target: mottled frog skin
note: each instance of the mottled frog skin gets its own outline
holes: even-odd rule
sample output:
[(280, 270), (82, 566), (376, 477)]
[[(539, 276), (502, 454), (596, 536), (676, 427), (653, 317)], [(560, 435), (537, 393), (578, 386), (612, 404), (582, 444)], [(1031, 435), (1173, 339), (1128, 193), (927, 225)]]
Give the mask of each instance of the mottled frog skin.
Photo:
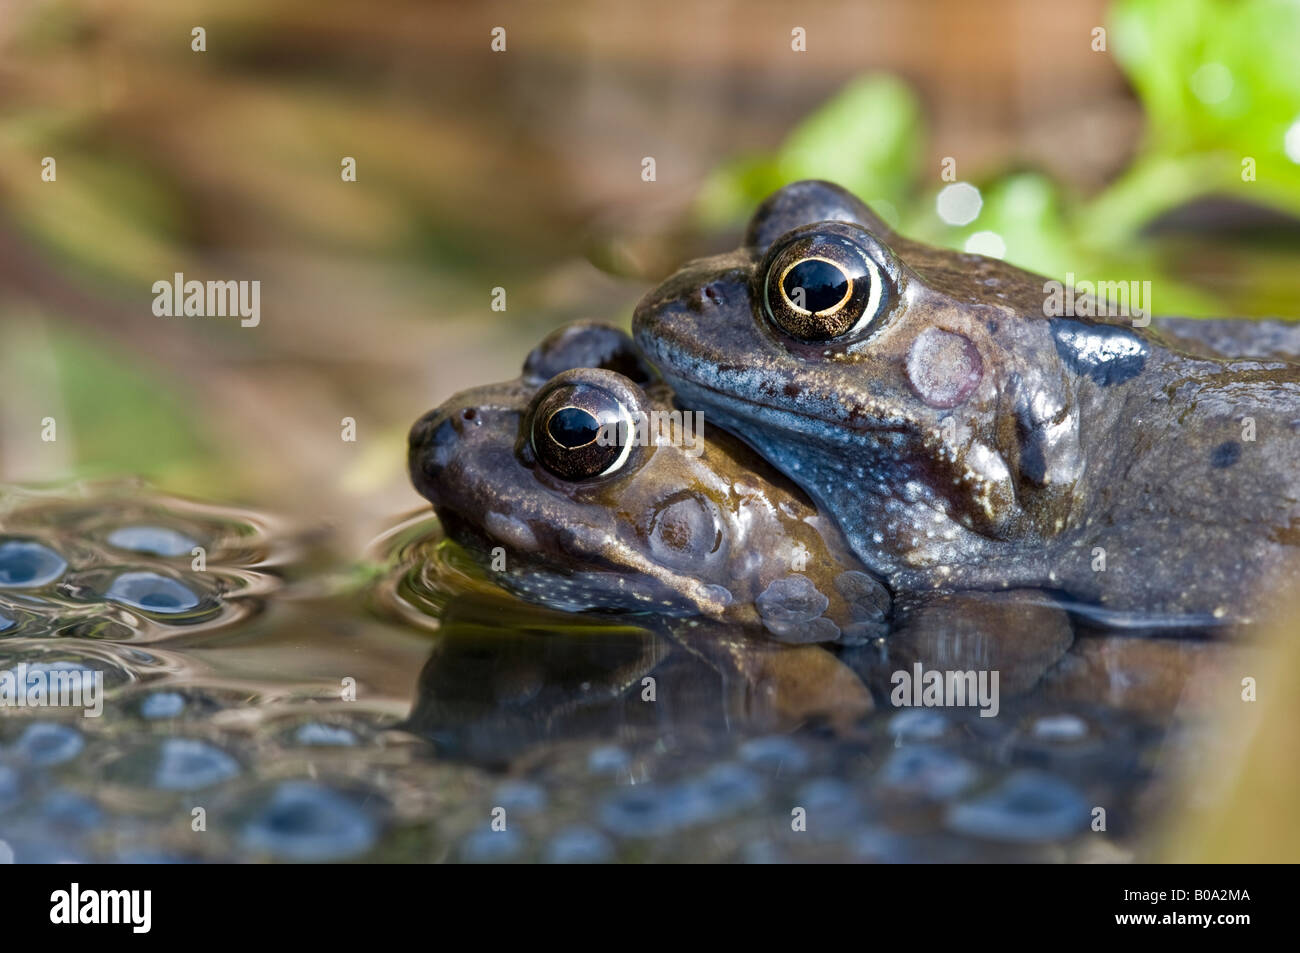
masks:
[(1040, 588), (1101, 617), (1153, 625), (1212, 625), (1249, 619), (1257, 607), (1248, 593), (1292, 577), (1300, 526), (1300, 330), (1286, 323), (1157, 319), (1144, 328), (1131, 318), (1058, 315), (1049, 307), (1047, 279), (991, 258), (935, 249), (896, 235), (859, 200), (828, 182), (800, 182), (775, 193), (757, 210), (738, 251), (689, 263), (641, 300), (633, 320), (637, 344), (675, 390), (679, 402), (738, 434), (809, 493), (840, 525), (863, 562), (898, 590)]
[(448, 533), (480, 557), (502, 584), (531, 601), (562, 610), (631, 610), (678, 617), (693, 616), (763, 628), (777, 639), (790, 642), (861, 642), (882, 633), (889, 592), (863, 570), (833, 523), (820, 515), (805, 494), (732, 436), (704, 425), (688, 436), (665, 428), (639, 443), (633, 430), (622, 445), (602, 447), (580, 428), (598, 418), (614, 420), (672, 410), (671, 394), (641, 363), (630, 338), (622, 331), (594, 323), (563, 328), (532, 351), (519, 380), (463, 391), (420, 419), (410, 432), (409, 466), (412, 483), (432, 504)]

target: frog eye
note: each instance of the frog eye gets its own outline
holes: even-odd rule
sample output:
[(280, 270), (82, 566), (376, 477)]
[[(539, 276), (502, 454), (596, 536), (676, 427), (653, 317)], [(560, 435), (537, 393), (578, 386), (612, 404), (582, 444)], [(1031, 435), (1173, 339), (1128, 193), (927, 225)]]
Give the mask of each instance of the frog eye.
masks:
[(762, 289), (764, 308), (769, 319), (786, 334), (803, 341), (827, 341), (864, 328), (886, 310), (888, 294), (881, 268), (865, 249), (843, 234), (804, 233), (769, 253)]
[(536, 457), (548, 471), (565, 480), (578, 481), (611, 474), (621, 469), (629, 458), (634, 441), (635, 429), (631, 412), (619, 398), (605, 388), (587, 383), (559, 382), (542, 393), (531, 418), (530, 439)]

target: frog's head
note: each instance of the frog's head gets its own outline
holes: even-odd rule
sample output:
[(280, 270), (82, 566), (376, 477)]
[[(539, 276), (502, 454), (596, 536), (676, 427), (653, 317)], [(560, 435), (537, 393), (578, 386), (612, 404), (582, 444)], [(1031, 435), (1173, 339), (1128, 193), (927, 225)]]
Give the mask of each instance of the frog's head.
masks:
[(626, 333), (588, 324), (554, 334), (530, 355), (520, 380), (464, 391), (418, 420), (409, 436), (409, 469), (415, 488), (432, 502), (448, 533), (477, 555), (504, 585), (531, 600), (562, 609), (636, 610), (767, 623), (773, 632), (794, 621), (793, 637), (836, 638), (847, 624), (880, 621), (880, 591), (859, 571), (832, 526), (821, 520), (804, 494), (737, 441), (722, 432), (704, 435), (702, 417), (675, 411), (666, 386), (650, 377)]
[[(688, 264), (641, 300), (633, 322), (638, 344), (673, 386), (683, 406), (702, 408), (721, 425), (734, 430), (836, 513), (859, 554), (880, 571), (943, 562), (964, 539), (1004, 540), (1058, 534), (1071, 518), (1073, 488), (1084, 471), (1079, 408), (1081, 381), (1112, 382), (1139, 371), (1145, 345), (1124, 328), (1045, 317), (1046, 280), (992, 258), (929, 248), (898, 236), (854, 196), (829, 183), (808, 180), (775, 192), (755, 213), (740, 250)], [(860, 521), (843, 517), (849, 506), (871, 516)]]

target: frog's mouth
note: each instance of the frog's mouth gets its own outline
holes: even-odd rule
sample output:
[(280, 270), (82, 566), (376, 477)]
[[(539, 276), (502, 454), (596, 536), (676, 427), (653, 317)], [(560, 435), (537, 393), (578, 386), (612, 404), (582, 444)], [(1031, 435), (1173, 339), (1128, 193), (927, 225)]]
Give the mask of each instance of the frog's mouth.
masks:
[[(674, 335), (680, 326), (695, 326), (690, 315), (672, 310), (657, 313), (652, 308), (639, 312), (634, 319), (637, 343), (674, 389), (677, 403), (685, 409), (708, 411), (732, 429), (756, 423), (802, 434), (823, 442), (841, 444), (860, 442), (863, 437), (886, 437), (885, 443), (896, 446), (908, 439), (923, 440), (923, 426), (899, 415), (896, 409), (872, 405), (862, 396), (854, 408), (841, 414), (821, 413), (815, 409), (791, 406), (796, 401), (814, 405), (839, 406), (832, 393), (822, 394), (796, 381), (774, 382), (760, 365), (729, 364), (716, 355), (711, 359), (696, 355), (688, 348), (677, 346)], [(783, 390), (786, 399), (778, 404), (777, 386)], [(722, 387), (713, 382), (723, 378), (732, 386)]]
[(483, 525), (450, 508), (437, 509), (445, 531), (487, 567), (495, 561), (494, 551), (503, 546), (506, 553), (502, 568), (493, 568), (492, 576), (510, 590), (530, 601), (563, 611), (577, 611), (653, 613), (678, 617), (701, 616), (724, 619), (734, 599), (728, 589), (664, 567), (611, 535), (606, 528), (576, 523), (559, 526), (535, 520), (522, 521), (536, 542), (530, 549), (520, 549), (511, 534), (497, 532), (492, 519)]
[[(737, 399), (734, 393), (693, 379), (667, 375), (673, 386), (677, 401), (685, 409), (698, 409), (694, 404), (701, 405), (731, 429), (737, 428), (748, 422), (761, 422), (778, 428), (821, 437), (833, 442), (852, 443), (860, 436), (892, 434), (900, 436), (919, 436), (921, 431), (918, 426), (899, 421), (859, 414), (844, 420), (834, 419), (827, 416), (784, 407), (756, 398)], [(727, 402), (755, 411), (744, 415), (730, 412), (720, 405)], [(682, 397), (702, 392), (714, 398), (694, 401)]]
[[(682, 363), (660, 359), (656, 364), (674, 390), (674, 403), (685, 410), (702, 411), (715, 423), (763, 451), (751, 437), (753, 425), (774, 431), (800, 434), (818, 443), (840, 445), (870, 445), (884, 456), (900, 460), (909, 445), (918, 447), (925, 436), (921, 426), (896, 415), (872, 414), (869, 409), (838, 417), (776, 403), (763, 397), (763, 385), (724, 389), (705, 379), (709, 373), (692, 373), (689, 360)], [(721, 368), (709, 365), (713, 377), (728, 373), (758, 373), (754, 370)], [(777, 460), (768, 460), (781, 468)]]
[[(832, 477), (843, 472), (846, 451), (854, 460), (859, 491), (925, 506), (937, 519), (990, 539), (1003, 539), (1008, 522), (1016, 511), (1017, 494), (1011, 469), (998, 453), (978, 443), (980, 467), (975, 469), (949, 456), (938, 456), (926, 449), (929, 442), (939, 438), (932, 431), (893, 412), (872, 413), (870, 405), (839, 417), (790, 406), (779, 406), (763, 396), (765, 383), (757, 379), (762, 369), (722, 365), (682, 353), (662, 337), (643, 333), (638, 340), (675, 390), (677, 402), (685, 408), (703, 409), (716, 425), (737, 435), (779, 470), (812, 491), (817, 470)], [(907, 489), (918, 482), (933, 490), (932, 499), (916, 498)], [(793, 435), (803, 438), (795, 454), (788, 450)], [(734, 385), (725, 389), (711, 382), (721, 377)], [(814, 403), (832, 403), (828, 395), (815, 395)], [(817, 488), (823, 496), (833, 493), (828, 484)], [(837, 509), (832, 500), (823, 500), (832, 510)]]

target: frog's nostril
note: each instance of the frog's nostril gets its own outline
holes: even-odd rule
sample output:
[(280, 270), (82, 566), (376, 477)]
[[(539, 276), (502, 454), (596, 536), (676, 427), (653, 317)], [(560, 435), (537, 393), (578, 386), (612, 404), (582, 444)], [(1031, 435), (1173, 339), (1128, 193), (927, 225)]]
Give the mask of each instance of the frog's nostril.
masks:
[(703, 286), (700, 292), (699, 304), (703, 307), (720, 308), (726, 304), (726, 296), (721, 284), (717, 282), (709, 282)]

